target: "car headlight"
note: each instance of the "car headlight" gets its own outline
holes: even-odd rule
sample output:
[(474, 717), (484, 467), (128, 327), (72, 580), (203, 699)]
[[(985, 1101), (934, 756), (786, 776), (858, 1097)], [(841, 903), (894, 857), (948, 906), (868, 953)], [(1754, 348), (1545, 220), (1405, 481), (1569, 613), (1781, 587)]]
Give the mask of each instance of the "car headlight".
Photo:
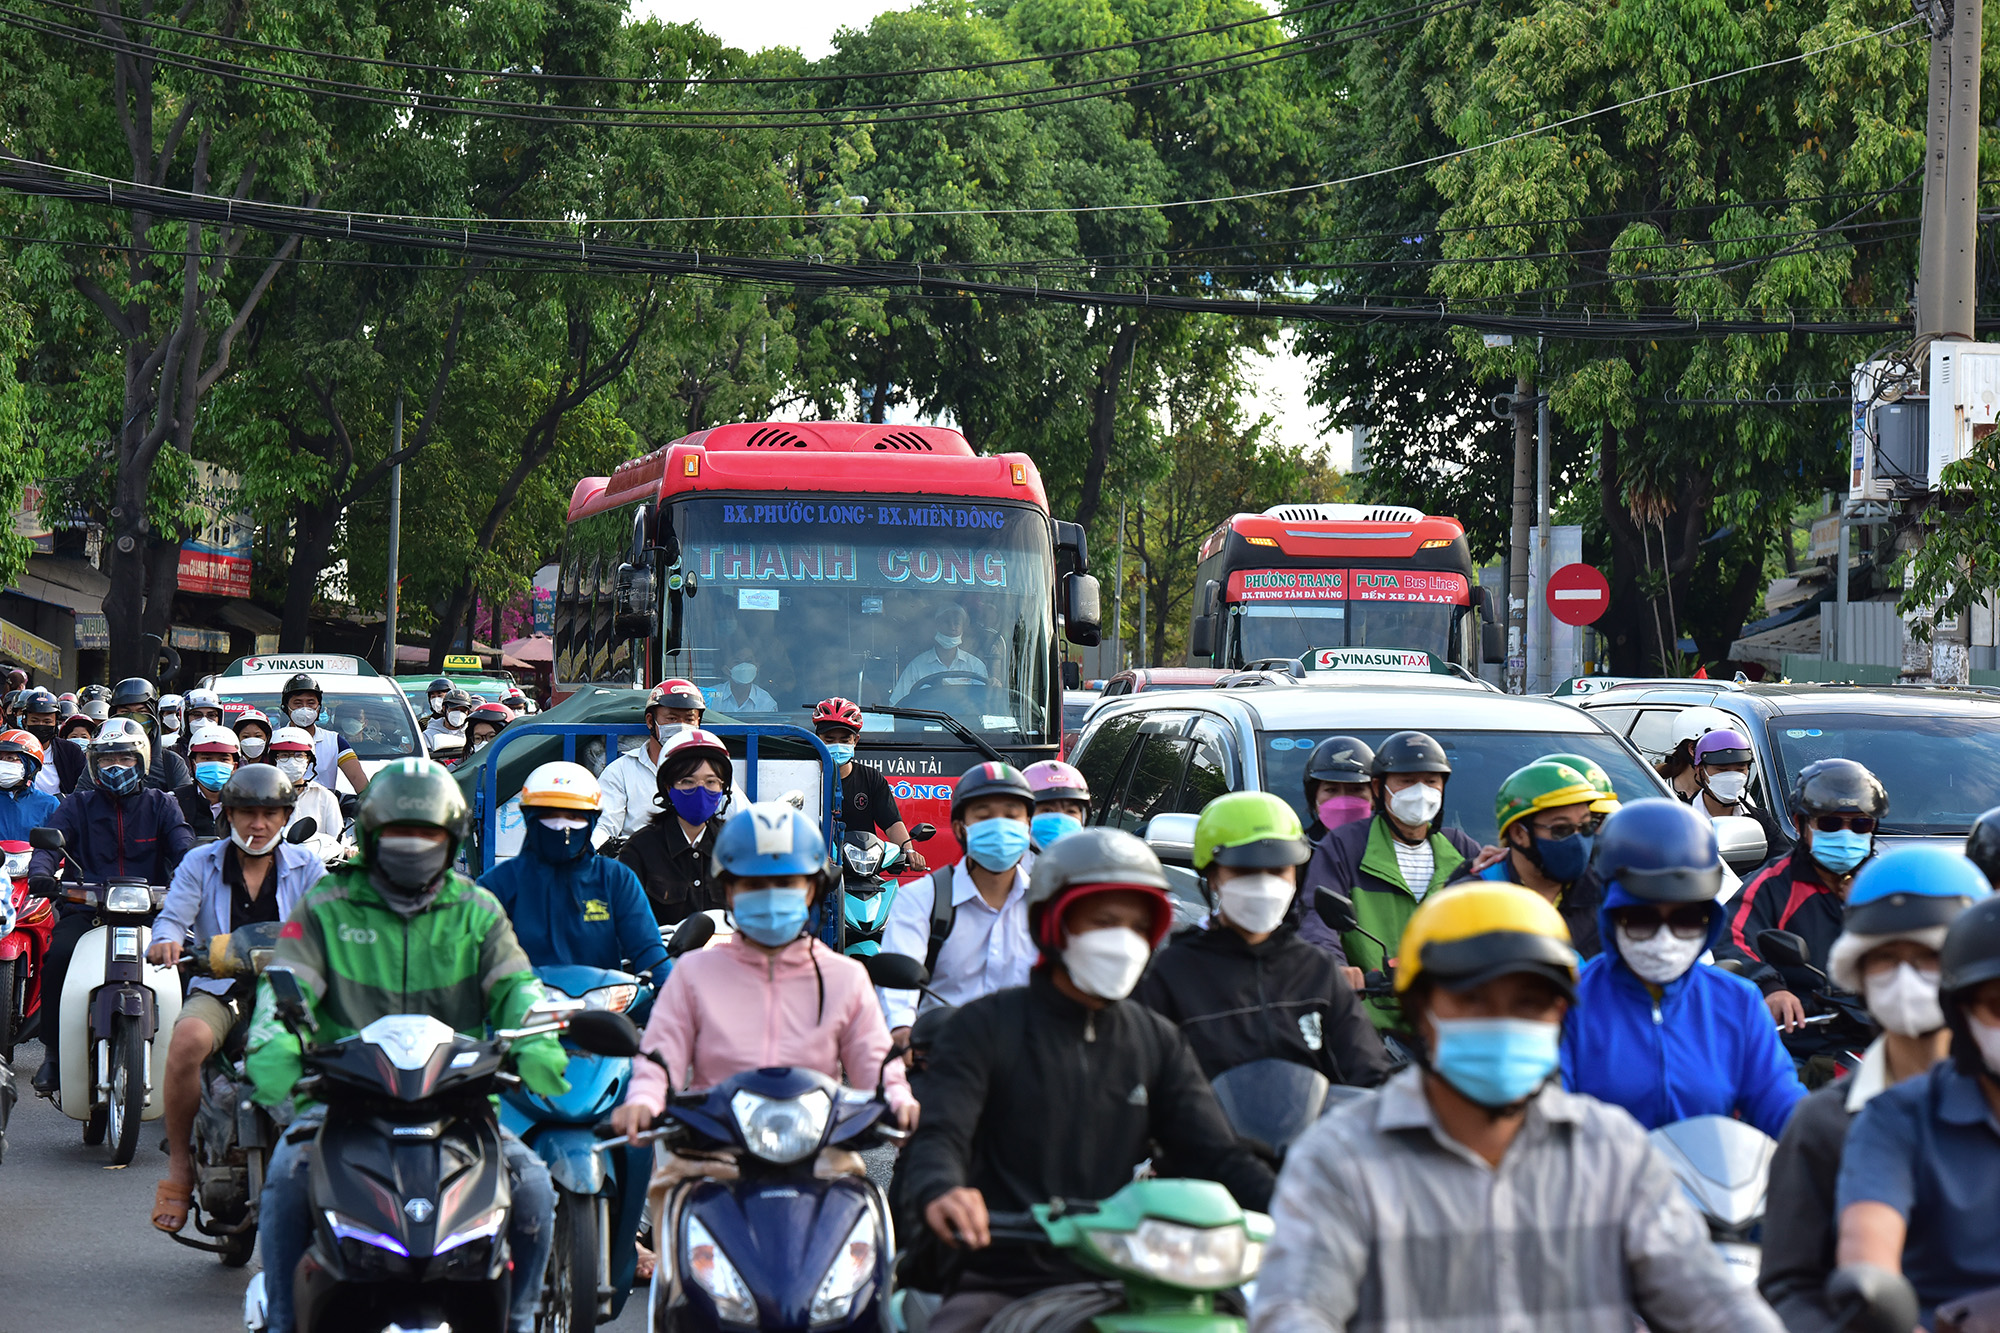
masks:
[(150, 912), (153, 906), (152, 890), (147, 885), (117, 884), (106, 889), (103, 905), (105, 911), (113, 913), (133, 913), (142, 914)]
[(832, 1261), (815, 1294), (810, 1309), (810, 1323), (815, 1326), (841, 1321), (849, 1316), (856, 1297), (874, 1274), (879, 1232), (872, 1211), (865, 1211), (855, 1224)]
[(688, 1216), (685, 1230), (685, 1272), (714, 1300), (719, 1318), (728, 1322), (755, 1325), (758, 1317), (756, 1302), (738, 1272), (717, 1241), (697, 1217)]
[(762, 1159), (779, 1165), (798, 1161), (816, 1151), (825, 1132), (831, 1109), (831, 1098), (822, 1090), (816, 1089), (794, 1099), (769, 1099), (741, 1089), (731, 1098), (731, 1107), (750, 1152)]
[(586, 1008), (621, 1013), (626, 1011), (637, 997), (638, 985), (630, 983), (621, 983), (588, 990), (582, 998)]
[(1104, 1259), (1132, 1273), (1186, 1288), (1201, 1290), (1224, 1290), (1238, 1285), (1255, 1274), (1261, 1264), (1263, 1245), (1250, 1239), (1241, 1224), (1210, 1228), (1199, 1228), (1148, 1218), (1130, 1233), (1087, 1228), (1085, 1234)]
[(324, 1216), (330, 1229), (337, 1240), (358, 1242), (404, 1258), (409, 1257), (407, 1249), (396, 1237), (365, 1226), (329, 1209), (324, 1211)]
[(489, 1238), (497, 1234), (506, 1221), (507, 1215), (505, 1209), (496, 1209), (466, 1227), (448, 1234), (433, 1247), (433, 1255), (440, 1255), (476, 1240)]

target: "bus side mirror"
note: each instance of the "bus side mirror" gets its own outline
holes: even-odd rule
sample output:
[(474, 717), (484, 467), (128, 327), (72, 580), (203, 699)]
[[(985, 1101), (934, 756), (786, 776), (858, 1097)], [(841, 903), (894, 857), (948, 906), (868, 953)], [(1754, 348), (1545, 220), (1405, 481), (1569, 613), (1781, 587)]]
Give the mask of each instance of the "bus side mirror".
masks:
[(644, 563), (620, 565), (616, 578), (616, 600), (614, 612), (614, 633), (618, 639), (652, 638), (657, 636), (658, 620), (653, 573), (648, 559)]
[(1088, 574), (1072, 573), (1065, 577), (1066, 635), (1071, 644), (1088, 647), (1097, 646), (1101, 640), (1101, 596), (1098, 581)]
[(1199, 615), (1193, 619), (1190, 630), (1188, 655), (1192, 659), (1212, 659), (1214, 651), (1213, 640), (1213, 618), (1208, 615)]
[(1495, 665), (1505, 665), (1507, 658), (1507, 629), (1506, 625), (1485, 621), (1481, 625), (1482, 660), (1484, 664)]
[(1088, 573), (1087, 534), (1082, 525), (1056, 519), (1054, 526), (1055, 547), (1061, 564), (1064, 556), (1068, 557), (1069, 572)]
[(1222, 591), (1222, 586), (1219, 580), (1210, 579), (1206, 581), (1203, 587), (1200, 605), (1200, 614), (1213, 618), (1217, 615)]
[(1082, 676), (1080, 663), (1072, 660), (1064, 660), (1061, 665), (1061, 676), (1063, 688), (1067, 690), (1081, 689)]

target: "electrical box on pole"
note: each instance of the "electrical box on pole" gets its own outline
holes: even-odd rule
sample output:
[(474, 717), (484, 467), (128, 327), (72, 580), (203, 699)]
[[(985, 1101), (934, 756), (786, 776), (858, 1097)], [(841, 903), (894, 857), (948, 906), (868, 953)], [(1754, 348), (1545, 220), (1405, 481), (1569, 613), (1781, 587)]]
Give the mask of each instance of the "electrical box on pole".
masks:
[(1928, 421), (1927, 488), (1936, 492), (1946, 489), (1941, 475), (1948, 464), (1970, 457), (1979, 442), (1992, 433), (2000, 419), (2000, 344), (1940, 339), (1928, 345), (1931, 408)]
[(1928, 401), (1911, 366), (1902, 362), (1881, 360), (1855, 366), (1852, 373), (1851, 458), (1848, 505), (1886, 501), (1923, 494), (1929, 487)]

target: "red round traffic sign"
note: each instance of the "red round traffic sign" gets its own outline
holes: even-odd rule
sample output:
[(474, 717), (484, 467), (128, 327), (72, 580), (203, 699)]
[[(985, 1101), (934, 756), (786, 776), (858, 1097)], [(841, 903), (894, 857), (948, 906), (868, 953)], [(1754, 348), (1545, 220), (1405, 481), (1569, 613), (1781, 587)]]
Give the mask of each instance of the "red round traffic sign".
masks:
[(1599, 619), (1609, 607), (1609, 587), (1605, 576), (1592, 566), (1582, 563), (1573, 563), (1556, 570), (1550, 575), (1546, 596), (1548, 606), (1555, 619), (1569, 625), (1587, 625)]

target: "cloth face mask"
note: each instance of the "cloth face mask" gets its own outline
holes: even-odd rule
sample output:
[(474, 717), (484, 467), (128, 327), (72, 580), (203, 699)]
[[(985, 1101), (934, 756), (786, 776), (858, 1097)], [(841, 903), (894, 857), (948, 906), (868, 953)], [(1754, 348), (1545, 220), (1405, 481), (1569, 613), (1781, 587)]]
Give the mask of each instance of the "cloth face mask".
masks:
[(1338, 795), (1323, 799), (1316, 807), (1322, 827), (1330, 829), (1368, 817), (1372, 812), (1372, 802), (1364, 796)]
[(671, 788), (668, 794), (670, 802), (681, 819), (691, 825), (702, 825), (712, 818), (727, 796), (726, 792), (699, 786), (691, 789)]

